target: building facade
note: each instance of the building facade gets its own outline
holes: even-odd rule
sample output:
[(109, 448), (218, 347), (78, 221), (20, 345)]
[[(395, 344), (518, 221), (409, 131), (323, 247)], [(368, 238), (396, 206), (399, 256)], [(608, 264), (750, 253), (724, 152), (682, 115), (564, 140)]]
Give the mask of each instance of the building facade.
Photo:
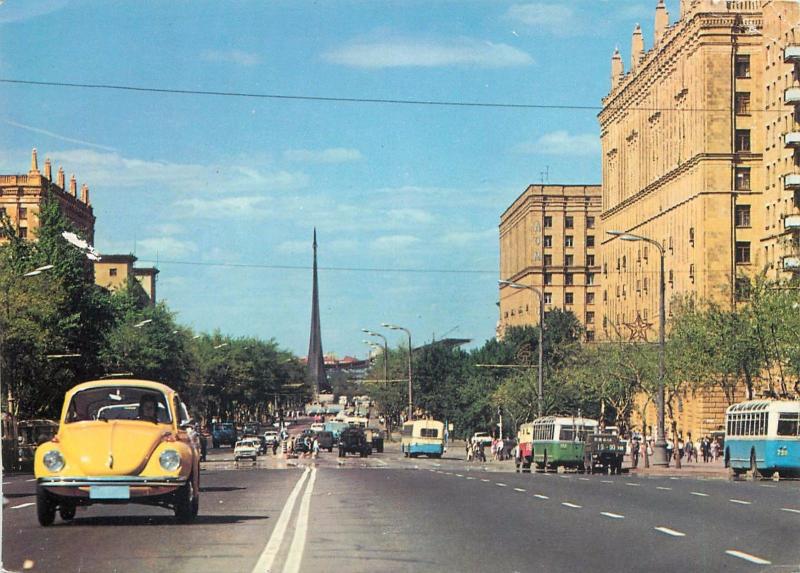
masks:
[[(641, 321), (647, 324), (651, 341), (657, 337), (659, 294), (659, 250), (664, 250), (667, 314), (675, 296), (688, 294), (722, 303), (734, 304), (737, 280), (752, 274), (766, 262), (757, 248), (759, 242), (764, 188), (762, 115), (764, 71), (762, 2), (758, 0), (682, 0), (680, 18), (672, 26), (662, 0), (656, 8), (654, 46), (647, 52), (638, 24), (632, 36), (630, 66), (626, 73), (618, 50), (612, 57), (611, 92), (604, 98), (600, 118), (602, 150), (603, 198), (601, 221), (603, 232), (601, 255), (604, 312), (602, 323), (605, 337), (625, 333), (625, 325)], [(662, 247), (618, 239), (607, 232), (633, 233), (653, 240)]]
[(134, 255), (111, 254), (102, 256), (100, 261), (94, 261), (95, 283), (96, 284), (110, 291), (115, 291), (125, 287), (129, 279), (134, 277), (134, 264), (137, 259)]
[[(598, 227), (601, 204), (601, 190), (599, 185), (530, 185), (500, 217), (500, 274), (502, 279), (534, 287), (544, 294), (545, 310), (560, 308), (573, 311), (586, 327), (587, 340), (594, 340), (599, 304), (597, 297), (599, 268), (597, 249), (600, 240)], [(502, 336), (507, 327), (539, 324), (539, 299), (533, 291), (500, 285), (498, 336)]]
[(95, 219), (89, 197), (89, 188), (84, 184), (78, 193), (77, 182), (74, 173), (71, 177), (67, 188), (63, 168), (59, 168), (54, 182), (50, 160), (46, 158), (43, 172), (39, 170), (37, 151), (32, 149), (30, 170), (27, 174), (9, 175), (0, 175), (0, 212), (7, 216), (20, 238), (35, 239), (39, 223), (38, 215), (42, 202), (48, 197), (57, 201), (64, 216), (89, 243), (93, 243)]

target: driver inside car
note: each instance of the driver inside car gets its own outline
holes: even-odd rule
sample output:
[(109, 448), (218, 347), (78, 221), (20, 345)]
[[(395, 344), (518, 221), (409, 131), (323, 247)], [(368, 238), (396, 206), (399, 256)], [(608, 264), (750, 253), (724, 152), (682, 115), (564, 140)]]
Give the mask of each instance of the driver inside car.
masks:
[(150, 421), (156, 423), (157, 421), (157, 400), (152, 394), (146, 394), (141, 397), (138, 414), (138, 419)]

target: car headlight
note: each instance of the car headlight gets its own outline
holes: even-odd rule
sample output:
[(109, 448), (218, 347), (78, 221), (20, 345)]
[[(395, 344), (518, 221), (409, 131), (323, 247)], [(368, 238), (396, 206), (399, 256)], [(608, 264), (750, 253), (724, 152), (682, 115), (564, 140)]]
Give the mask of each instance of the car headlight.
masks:
[(43, 463), (46, 469), (51, 472), (57, 472), (64, 468), (65, 463), (64, 459), (60, 452), (56, 450), (52, 450), (43, 455)]
[(168, 471), (173, 471), (180, 466), (180, 455), (176, 450), (169, 449), (162, 452), (159, 458), (159, 461), (162, 468)]

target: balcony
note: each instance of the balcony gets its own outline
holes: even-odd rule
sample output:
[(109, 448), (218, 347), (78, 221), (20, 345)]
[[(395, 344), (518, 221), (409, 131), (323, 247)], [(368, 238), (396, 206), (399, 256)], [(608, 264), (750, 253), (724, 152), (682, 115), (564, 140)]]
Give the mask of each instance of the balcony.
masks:
[(793, 173), (784, 175), (784, 186), (785, 190), (800, 191), (800, 174)]
[(782, 262), (784, 272), (785, 271), (800, 272), (800, 258), (796, 257), (783, 257)]
[(796, 105), (800, 104), (800, 87), (795, 86), (785, 89), (784, 98), (784, 103), (787, 105)]
[(800, 145), (800, 131), (795, 131), (793, 132), (788, 132), (784, 134), (784, 144), (786, 148), (793, 148), (797, 149)]
[(800, 215), (787, 215), (784, 219), (784, 226), (785, 230), (800, 230)]
[(797, 64), (800, 63), (800, 45), (789, 45), (784, 50), (784, 62), (787, 63)]

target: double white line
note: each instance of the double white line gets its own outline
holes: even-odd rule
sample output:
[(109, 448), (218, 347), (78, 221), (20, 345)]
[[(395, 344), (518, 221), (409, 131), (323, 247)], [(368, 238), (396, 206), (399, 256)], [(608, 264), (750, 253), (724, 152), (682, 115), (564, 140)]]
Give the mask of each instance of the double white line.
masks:
[(268, 542), (253, 570), (253, 573), (268, 573), (273, 571), (273, 565), (282, 545), (298, 497), (308, 477), (310, 477), (301, 502), (292, 540), (283, 570), (284, 573), (298, 573), (304, 550), (308, 527), (310, 507), (310, 501), (316, 477), (316, 469), (307, 467), (299, 479), (288, 497)]

